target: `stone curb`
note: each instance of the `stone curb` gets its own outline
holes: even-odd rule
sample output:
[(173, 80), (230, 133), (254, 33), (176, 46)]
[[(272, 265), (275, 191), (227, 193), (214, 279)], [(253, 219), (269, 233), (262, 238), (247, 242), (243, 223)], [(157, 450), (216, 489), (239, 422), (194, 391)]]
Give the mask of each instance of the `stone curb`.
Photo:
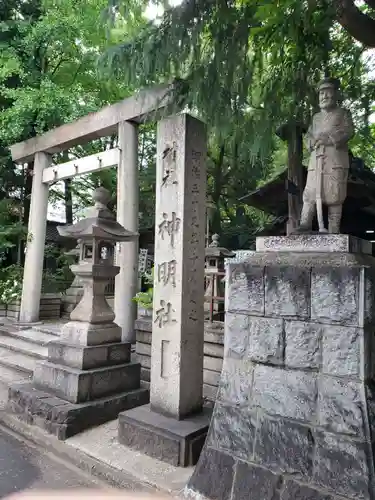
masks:
[(139, 490), (143, 492), (156, 493), (156, 490), (164, 494), (175, 495), (179, 492), (166, 489), (157, 484), (147, 483), (143, 480), (141, 480), (124, 471), (117, 470), (109, 466), (77, 449), (71, 447), (51, 436), (34, 426), (32, 427), (16, 418), (4, 410), (0, 410), (0, 425), (26, 439), (61, 459), (69, 462), (81, 470), (107, 482), (109, 486), (127, 490)]

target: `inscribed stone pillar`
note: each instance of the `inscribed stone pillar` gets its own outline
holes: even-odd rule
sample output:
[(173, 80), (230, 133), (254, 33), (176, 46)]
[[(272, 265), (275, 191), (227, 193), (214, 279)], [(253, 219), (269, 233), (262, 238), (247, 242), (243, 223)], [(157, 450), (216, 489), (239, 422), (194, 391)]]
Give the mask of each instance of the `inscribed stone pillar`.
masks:
[[(138, 232), (139, 195), (138, 170), (138, 126), (128, 122), (121, 122), (118, 127), (118, 139), (120, 151), (120, 156), (117, 174), (117, 221), (134, 233)], [(138, 290), (138, 238), (133, 241), (118, 243), (116, 254), (116, 263), (120, 268), (120, 272), (115, 281), (115, 321), (122, 329), (122, 341), (135, 343), (135, 336), (134, 323), (136, 319), (136, 303), (132, 300)]]
[(28, 238), (25, 259), (20, 317), (20, 321), (27, 322), (33, 322), (39, 320), (39, 312), (41, 292), (45, 241), (48, 204), (48, 185), (42, 182), (43, 169), (51, 165), (51, 156), (42, 152), (38, 152), (35, 156), (32, 187), (30, 212), (28, 226)]
[(184, 114), (161, 121), (158, 125), (157, 162), (154, 293), (152, 344), (151, 385), (150, 401), (152, 410), (180, 419), (202, 408), (204, 305), (205, 199), (206, 174), (205, 170), (206, 144), (204, 125), (188, 115)]
[(150, 404), (119, 414), (119, 442), (174, 465), (188, 466), (196, 463), (207, 432), (209, 416), (202, 411), (204, 308), (205, 206), (206, 168), (206, 136), (204, 124), (187, 114), (182, 114), (162, 120), (158, 125), (155, 236), (154, 294), (152, 340)]

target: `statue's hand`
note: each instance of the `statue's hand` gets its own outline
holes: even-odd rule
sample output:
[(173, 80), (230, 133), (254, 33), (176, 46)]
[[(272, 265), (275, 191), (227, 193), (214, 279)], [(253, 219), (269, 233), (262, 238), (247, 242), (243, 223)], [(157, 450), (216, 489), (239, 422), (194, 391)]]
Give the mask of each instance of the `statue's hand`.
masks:
[(315, 148), (317, 148), (321, 146), (329, 146), (333, 145), (333, 142), (331, 138), (328, 134), (322, 133), (323, 134), (319, 134), (315, 143)]

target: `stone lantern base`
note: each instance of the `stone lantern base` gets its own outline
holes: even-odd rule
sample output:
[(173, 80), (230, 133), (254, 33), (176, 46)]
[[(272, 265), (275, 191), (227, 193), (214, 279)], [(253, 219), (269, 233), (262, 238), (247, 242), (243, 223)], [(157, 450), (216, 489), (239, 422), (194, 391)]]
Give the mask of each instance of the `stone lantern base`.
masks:
[(140, 388), (140, 364), (131, 362), (131, 343), (121, 343), (121, 329), (113, 323), (94, 325), (82, 322), (71, 321), (63, 326), (61, 338), (48, 344), (48, 361), (39, 362), (35, 368), (33, 383), (23, 384), (12, 386), (9, 391), (8, 407), (27, 423), (37, 425), (61, 439), (65, 439), (88, 428), (116, 418), (120, 412), (149, 402), (149, 391)]

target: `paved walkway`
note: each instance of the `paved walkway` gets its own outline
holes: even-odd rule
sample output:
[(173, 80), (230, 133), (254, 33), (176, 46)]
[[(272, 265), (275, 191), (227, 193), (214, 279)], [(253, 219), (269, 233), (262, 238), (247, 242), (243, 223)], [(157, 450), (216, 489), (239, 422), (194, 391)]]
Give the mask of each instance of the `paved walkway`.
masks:
[(85, 474), (81, 471), (72, 467), (48, 453), (44, 453), (32, 445), (26, 444), (0, 427), (0, 498), (19, 491), (34, 489), (56, 489), (82, 487), (98, 488), (103, 486), (94, 478)]

